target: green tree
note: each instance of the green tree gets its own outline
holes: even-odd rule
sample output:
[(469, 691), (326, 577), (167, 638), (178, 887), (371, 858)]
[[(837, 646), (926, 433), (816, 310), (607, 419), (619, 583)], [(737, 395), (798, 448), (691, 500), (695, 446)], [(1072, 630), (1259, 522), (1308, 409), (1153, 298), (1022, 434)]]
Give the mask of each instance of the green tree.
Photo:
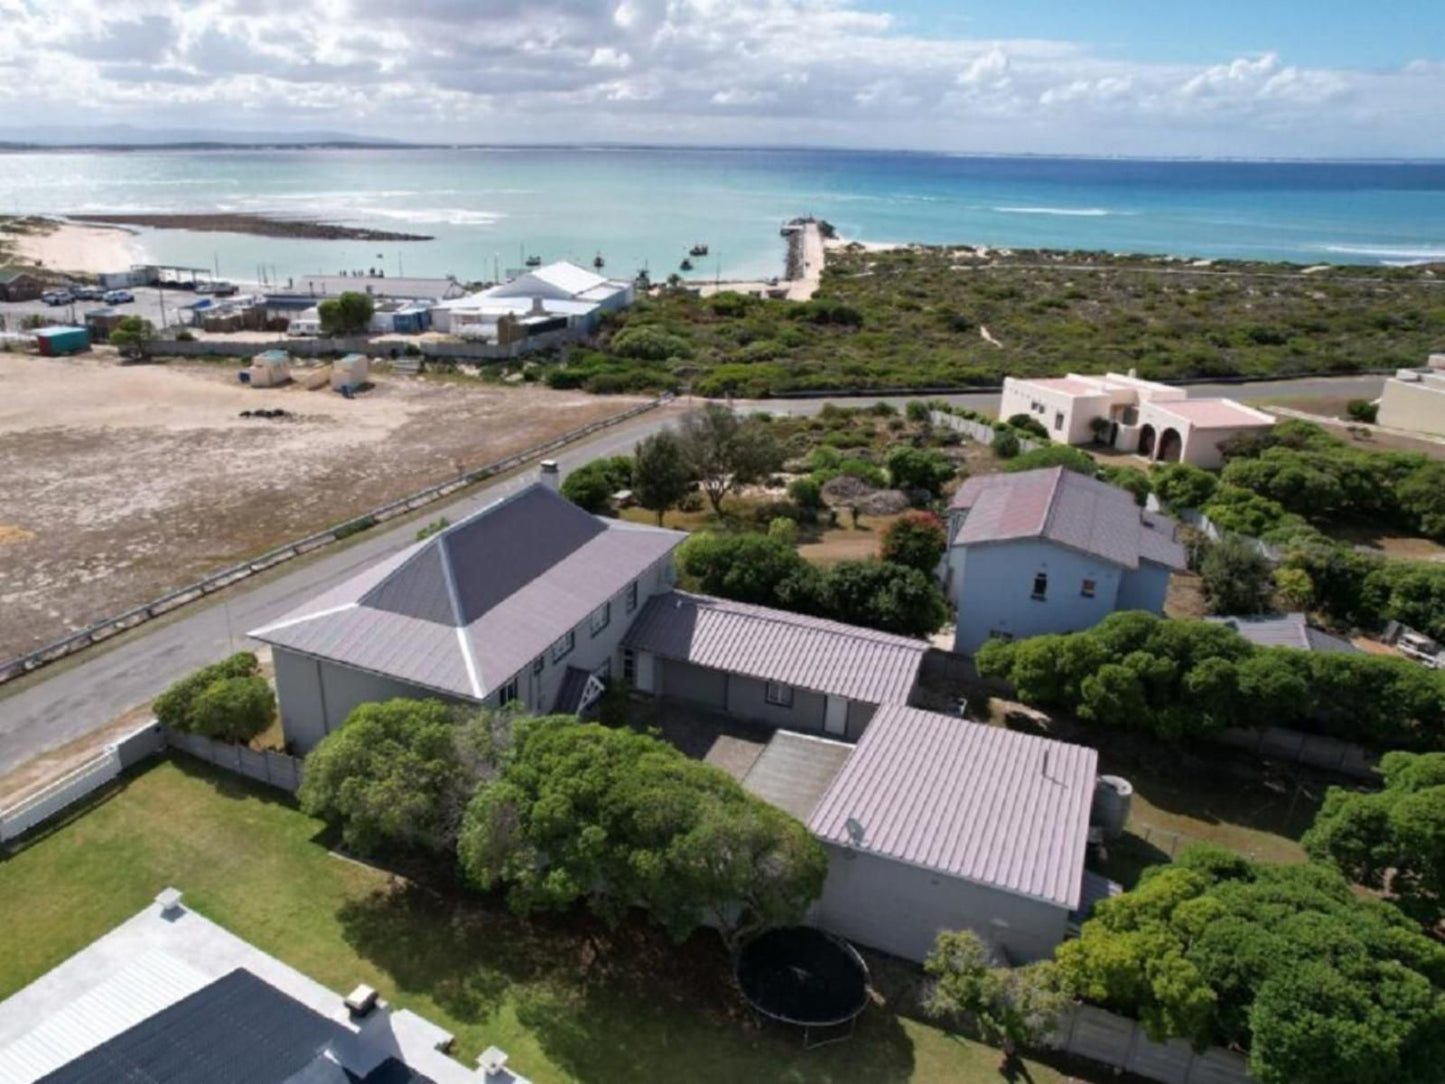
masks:
[(602, 514), (610, 510), (614, 489), (605, 469), (593, 464), (587, 464), (567, 474), (560, 488), (561, 495), (592, 514)]
[(671, 429), (664, 429), (643, 439), (637, 446), (632, 474), (632, 488), (640, 506), (656, 513), (658, 526), (662, 525), (665, 512), (674, 506), (686, 496), (693, 480), (681, 440)]
[(108, 341), (124, 355), (131, 355), (136, 353), (155, 338), (155, 328), (150, 321), (138, 316), (131, 315), (122, 318), (108, 335)]
[(1307, 611), (1313, 602), (1314, 594), (1313, 584), (1307, 572), (1297, 568), (1280, 567), (1274, 570), (1273, 578), (1276, 597), (1285, 608), (1294, 611)]
[(1417, 524), (1420, 533), (1437, 540), (1445, 540), (1445, 462), (1431, 461), (1418, 467), (1396, 486), (1395, 493), (1401, 510)]
[(1055, 964), (1046, 961), (1019, 968), (994, 966), (979, 936), (971, 930), (940, 932), (923, 966), (932, 981), (923, 1007), (929, 1015), (949, 1021), (974, 1021), (986, 1041), (1003, 1047), (1009, 1054), (1017, 1047), (1041, 1046), (1053, 1035), (1060, 1015), (1071, 1000), (1062, 988)]
[(756, 482), (780, 468), (783, 458), (782, 449), (764, 422), (756, 417), (740, 418), (731, 408), (709, 402), (703, 409), (684, 416), (679, 425), (679, 437), (691, 476), (698, 480), (715, 513), (720, 515), (723, 497), (741, 486)]
[(899, 489), (924, 491), (935, 497), (941, 493), (943, 485), (955, 477), (956, 471), (952, 463), (939, 453), (901, 445), (888, 454), (886, 461), (887, 472), (893, 486)]
[(1368, 794), (1349, 788), (1331, 787), (1311, 828), (1301, 842), (1313, 857), (1333, 863), (1349, 879), (1368, 888), (1392, 894), (1402, 908), (1431, 930), (1445, 918), (1445, 753), (1414, 754), (1397, 751), (1385, 755), (1379, 764), (1385, 781), (1384, 790)]
[(947, 548), (947, 533), (942, 520), (931, 512), (909, 512), (893, 521), (883, 532), (880, 553), (881, 560), (917, 569), (931, 578)]
[(217, 740), (233, 743), (246, 743), (269, 728), (276, 718), (276, 698), (268, 682), (258, 675), (222, 678), (206, 686), (195, 696), (190, 709), (190, 730)]
[(1174, 509), (1201, 509), (1207, 504), (1217, 488), (1218, 480), (1215, 475), (1189, 464), (1175, 463), (1155, 466), (1152, 470), (1151, 477), (1154, 490), (1161, 502)]
[(1094, 477), (1098, 469), (1096, 461), (1084, 451), (1066, 444), (1048, 444), (1017, 456), (1006, 463), (1003, 468), (1006, 472), (1016, 472), (1060, 466), (1088, 477)]
[(1002, 460), (1008, 460), (1018, 456), (1020, 449), (1019, 439), (1011, 430), (995, 425), (994, 430), (994, 438), (990, 446), (996, 457)]
[(361, 334), (367, 330), (375, 311), (373, 299), (369, 294), (357, 291), (345, 291), (337, 297), (323, 300), (317, 306), (321, 329), (327, 335)]
[(715, 924), (730, 946), (759, 926), (798, 921), (821, 891), (827, 863), (821, 847), (801, 823), (749, 794), (728, 773), (689, 758), (656, 738), (633, 731), (579, 723), (569, 716), (520, 721), (498, 778), (480, 787), (467, 809), (457, 851), (466, 878), (483, 891), (505, 885), (509, 904), (518, 914), (564, 909), (582, 901), (603, 918), (616, 922), (631, 906), (642, 906), (679, 941), (704, 923)]
[(1210, 610), (1217, 614), (1249, 615), (1267, 611), (1271, 603), (1272, 570), (1268, 560), (1248, 541), (1235, 535), (1227, 535), (1210, 547), (1201, 564), (1200, 572), (1209, 600)]
[(811, 512), (815, 512), (824, 506), (821, 485), (812, 478), (798, 478), (791, 482), (788, 488), (789, 497), (800, 507)]
[(1138, 468), (1127, 466), (1110, 464), (1099, 467), (1096, 476), (1110, 484), (1129, 491), (1134, 497), (1136, 504), (1142, 507), (1146, 504), (1148, 496), (1154, 489), (1149, 475)]
[(1014, 429), (1045, 440), (1049, 440), (1049, 433), (1046, 427), (1036, 418), (1026, 413), (1020, 413), (1010, 416), (1007, 420), (1007, 424)]
[(930, 577), (914, 568), (877, 560), (841, 561), (823, 574), (821, 607), (823, 614), (836, 620), (908, 636), (926, 636), (938, 630), (948, 620), (948, 607), (939, 589)]
[(203, 667), (172, 684), (154, 701), (152, 707), (157, 719), (163, 726), (180, 731), (192, 731), (196, 729), (193, 711), (194, 702), (199, 695), (210, 686), (225, 679), (250, 677), (259, 674), (259, 662), (253, 652), (238, 652), (220, 662)]
[(459, 728), (456, 710), (439, 700), (394, 699), (386, 702), (362, 704), (352, 711), (342, 726), (326, 736), (307, 756), (303, 781), (297, 796), (304, 811), (340, 827), (346, 844), (360, 853), (372, 853), (385, 846), (422, 847), (441, 854), (454, 842), (460, 816), (475, 781), (469, 777), (458, 743), (473, 733)]

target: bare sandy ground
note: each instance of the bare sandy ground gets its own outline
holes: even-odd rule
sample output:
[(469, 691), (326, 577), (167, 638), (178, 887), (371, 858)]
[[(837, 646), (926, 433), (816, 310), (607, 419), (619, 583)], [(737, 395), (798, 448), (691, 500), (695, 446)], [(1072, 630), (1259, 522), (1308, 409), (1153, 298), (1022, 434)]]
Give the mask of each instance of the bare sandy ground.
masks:
[(15, 238), (16, 254), (23, 260), (31, 261), (53, 270), (89, 273), (121, 271), (144, 259), (144, 251), (132, 232), (118, 227), (91, 226), (63, 223), (49, 233), (20, 235)]
[[(327, 390), (251, 389), (238, 384), (235, 365), (196, 363), (124, 367), (95, 358), (49, 359), (0, 353), (0, 602), (0, 657), (11, 657), (245, 558), (580, 425), (621, 411), (637, 401), (528, 387), (504, 388), (382, 374), (372, 389), (349, 401)], [(240, 418), (240, 410), (280, 407), (292, 417), (268, 420)]]

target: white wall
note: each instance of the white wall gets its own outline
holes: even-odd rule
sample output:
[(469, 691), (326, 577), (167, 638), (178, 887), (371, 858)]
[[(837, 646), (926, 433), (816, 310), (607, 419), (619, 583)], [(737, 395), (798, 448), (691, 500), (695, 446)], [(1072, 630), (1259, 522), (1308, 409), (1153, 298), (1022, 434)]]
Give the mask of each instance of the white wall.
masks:
[(1422, 374), (1421, 382), (1409, 382), (1392, 378), (1384, 383), (1377, 421), (1384, 426), (1445, 437), (1445, 377), (1433, 374)]
[(829, 863), (824, 889), (809, 918), (838, 936), (917, 962), (924, 960), (940, 930), (973, 929), (989, 943), (1000, 947), (1016, 963), (1048, 958), (1065, 933), (1068, 912), (1063, 907), (830, 843), (823, 844)]

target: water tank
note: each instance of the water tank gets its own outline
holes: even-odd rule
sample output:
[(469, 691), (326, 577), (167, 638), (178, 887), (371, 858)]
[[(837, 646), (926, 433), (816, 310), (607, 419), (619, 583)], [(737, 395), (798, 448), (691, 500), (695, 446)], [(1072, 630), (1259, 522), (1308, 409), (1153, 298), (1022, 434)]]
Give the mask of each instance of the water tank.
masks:
[(1102, 829), (1105, 841), (1114, 841), (1122, 835), (1130, 814), (1133, 790), (1132, 784), (1120, 776), (1102, 775), (1097, 778), (1091, 809), (1090, 822)]

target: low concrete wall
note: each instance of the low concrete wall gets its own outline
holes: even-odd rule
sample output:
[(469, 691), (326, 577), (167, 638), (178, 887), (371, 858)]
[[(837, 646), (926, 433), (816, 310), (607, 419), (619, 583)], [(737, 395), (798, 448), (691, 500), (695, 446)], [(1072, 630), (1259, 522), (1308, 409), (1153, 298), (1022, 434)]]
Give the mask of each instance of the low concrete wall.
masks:
[[(951, 429), (985, 445), (991, 445), (997, 434), (991, 425), (933, 409), (930, 413), (930, 420), (933, 425)], [(1050, 442), (1020, 437), (1019, 442), (1020, 453), (1030, 452)]]
[(294, 794), (299, 787), (303, 777), (303, 759), (272, 751), (256, 751), (247, 747), (220, 742), (203, 736), (166, 731), (167, 743), (170, 748), (177, 749), (210, 763)]
[(578, 340), (583, 335), (578, 329), (562, 329), (528, 337), (506, 345), (484, 342), (455, 342), (419, 341), (409, 344), (403, 341), (370, 337), (323, 338), (282, 337), (269, 341), (240, 341), (217, 339), (199, 339), (188, 341), (173, 339), (155, 339), (144, 346), (146, 357), (221, 357), (246, 358), (270, 350), (280, 350), (298, 357), (317, 357), (355, 353), (383, 359), (403, 356), (408, 345), (416, 346), (422, 357), (444, 361), (505, 361), (557, 345)]

